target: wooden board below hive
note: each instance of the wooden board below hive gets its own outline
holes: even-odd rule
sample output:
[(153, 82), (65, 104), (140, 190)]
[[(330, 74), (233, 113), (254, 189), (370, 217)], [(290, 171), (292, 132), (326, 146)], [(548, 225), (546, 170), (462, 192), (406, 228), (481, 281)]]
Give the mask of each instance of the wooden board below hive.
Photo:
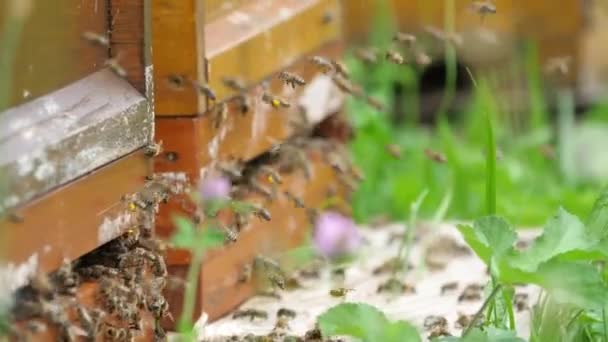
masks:
[[(280, 257), (281, 253), (301, 245), (308, 235), (311, 226), (306, 209), (296, 208), (292, 202), (282, 195), (283, 191), (288, 190), (303, 200), (307, 207), (317, 208), (323, 205), (329, 191), (342, 191), (333, 168), (324, 162), (320, 153), (316, 151), (310, 155), (313, 172), (310, 182), (298, 169), (292, 173), (282, 175), (284, 184), (280, 186), (280, 197), (270, 203), (264, 203), (264, 199), (256, 194), (247, 195), (246, 200), (263, 204), (270, 211), (272, 218), (270, 222), (261, 221), (252, 218), (249, 225), (240, 233), (236, 242), (219, 250), (212, 251), (205, 261), (200, 274), (201, 281), (198, 292), (196, 317), (199, 317), (202, 311), (206, 312), (211, 320), (219, 318), (256, 293), (256, 287), (253, 282), (239, 283), (238, 279), (242, 274), (244, 266), (252, 262), (256, 255), (261, 254), (271, 257)], [(186, 273), (188, 266), (182, 264), (189, 261), (189, 253), (170, 251), (168, 258), (170, 274), (182, 278)], [(174, 316), (180, 314), (183, 297), (180, 290), (167, 294), (171, 305), (171, 311)], [(173, 328), (172, 322), (165, 322), (168, 328)]]
[(128, 215), (121, 200), (122, 195), (139, 191), (145, 183), (145, 177), (150, 173), (150, 162), (141, 149), (102, 167), (35, 200), (14, 212), (21, 219), (5, 217), (0, 221), (1, 249), (0, 256), (3, 262), (13, 266), (2, 271), (13, 269), (34, 257), (34, 271), (37, 266), (40, 271), (47, 272), (56, 269), (65, 258), (72, 260), (90, 251), (120, 234), (120, 225), (126, 221)]

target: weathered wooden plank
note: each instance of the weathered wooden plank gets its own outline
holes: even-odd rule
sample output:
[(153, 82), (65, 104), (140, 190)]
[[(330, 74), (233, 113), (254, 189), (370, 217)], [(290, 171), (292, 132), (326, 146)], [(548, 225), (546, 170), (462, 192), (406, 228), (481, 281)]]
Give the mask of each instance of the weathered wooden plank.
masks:
[(240, 6), (248, 2), (244, 0), (204, 0), (204, 9), (205, 21), (208, 22), (212, 21), (223, 15), (236, 11), (238, 11)]
[(135, 150), (148, 143), (152, 133), (152, 117), (146, 99), (126, 82), (107, 70), (101, 70), (83, 79), (57, 91), (4, 112), (0, 116), (0, 150), (7, 152), (0, 155), (0, 172), (8, 180), (6, 196), (0, 204), (0, 212), (23, 203), (39, 195)]
[(35, 263), (41, 271), (51, 271), (61, 264), (64, 258), (75, 259), (117, 236), (130, 224), (133, 215), (126, 211), (126, 204), (121, 201), (121, 195), (140, 191), (151, 168), (149, 158), (140, 150), (96, 170), (14, 211), (13, 216), (3, 218), (0, 222), (0, 258), (4, 263), (3, 272), (8, 264), (18, 265), (29, 260)]
[[(87, 31), (94, 32), (100, 34), (106, 34), (108, 21), (107, 14), (107, 2), (102, 0), (87, 1), (73, 0), (59, 0), (55, 1), (32, 1), (32, 11), (25, 23), (13, 69), (13, 80), (11, 84), (11, 95), (8, 106), (12, 107), (49, 93), (78, 80), (97, 70), (103, 68), (105, 59), (109, 56), (107, 47), (92, 44), (82, 38), (82, 34)], [(10, 0), (0, 0), (0, 27), (4, 27), (8, 13), (6, 9)], [(8, 108), (0, 108), (1, 112)]]
[[(155, 111), (157, 116), (171, 116), (196, 115), (201, 112), (202, 105), (198, 103), (205, 100), (189, 82), (205, 82), (204, 65), (204, 45), (202, 1), (188, 0), (179, 1), (165, 0), (152, 0), (152, 24), (153, 36), (152, 43), (154, 52), (155, 104)], [(189, 85), (179, 88), (173, 87), (169, 79), (172, 75), (182, 77)]]
[(242, 6), (237, 11), (206, 24), (205, 29), (205, 37), (208, 79), (209, 86), (215, 90), (218, 101), (237, 94), (222, 82), (225, 77), (237, 77), (249, 85), (256, 84), (281, 69), (291, 64), (303, 55), (311, 53), (327, 43), (337, 39), (340, 31), (339, 2), (334, 0), (293, 0), (283, 1), (274, 0), (262, 2), (252, 2)]
[[(236, 242), (212, 253), (205, 261), (201, 270), (199, 290), (197, 297), (197, 310), (194, 317), (199, 317), (203, 311), (208, 314), (210, 321), (219, 318), (256, 293), (256, 288), (251, 280), (242, 283), (237, 280), (243, 274), (243, 269), (256, 255), (261, 254), (271, 257), (280, 257), (282, 252), (300, 245), (305, 239), (309, 231), (310, 223), (305, 209), (295, 207), (293, 202), (283, 195), (269, 203), (261, 196), (251, 193), (245, 197), (249, 201), (263, 205), (270, 211), (272, 218), (270, 222), (263, 222), (253, 218), (241, 232)], [(330, 189), (337, 192), (339, 197), (342, 191), (336, 174), (332, 167), (325, 163), (320, 150), (312, 149), (308, 151), (314, 176), (309, 182), (300, 170), (282, 174), (283, 181), (279, 193), (287, 190), (301, 198), (308, 208), (317, 208), (322, 205)], [(181, 307), (181, 289), (166, 293), (172, 304), (171, 308), (173, 315), (179, 314)], [(187, 265), (178, 266), (181, 262), (169, 267), (175, 277), (184, 277)], [(168, 321), (164, 322), (168, 328), (174, 328), (174, 323)]]
[(109, 20), (110, 54), (112, 58), (116, 58), (121, 67), (127, 72), (126, 78), (132, 86), (138, 90), (143, 94), (146, 94), (146, 65), (150, 64), (147, 59), (150, 52), (148, 51), (151, 47), (146, 40), (146, 6), (150, 6), (148, 0), (140, 0), (136, 1), (128, 0), (109, 0)]

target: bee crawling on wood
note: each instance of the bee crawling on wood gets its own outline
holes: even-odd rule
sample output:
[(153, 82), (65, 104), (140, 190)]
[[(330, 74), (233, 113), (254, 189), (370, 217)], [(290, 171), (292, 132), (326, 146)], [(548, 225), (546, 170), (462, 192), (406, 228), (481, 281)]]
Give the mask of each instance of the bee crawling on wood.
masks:
[(94, 44), (105, 47), (109, 47), (110, 43), (110, 42), (107, 36), (97, 33), (89, 31), (86, 31), (82, 33), (82, 38)]
[(228, 107), (226, 103), (225, 102), (221, 102), (216, 106), (212, 109), (212, 115), (213, 125), (215, 129), (219, 129), (226, 121), (228, 116)]
[(231, 227), (227, 226), (222, 226), (224, 231), (226, 235), (226, 242), (228, 242), (233, 243), (237, 241), (239, 233), (236, 229), (232, 229)]
[(269, 181), (274, 184), (279, 184), (279, 185), (283, 183), (282, 178), (278, 172), (271, 167), (266, 165), (259, 167), (260, 171), (266, 174), (267, 174), (268, 178)]
[(245, 82), (242, 79), (234, 77), (224, 77), (222, 80), (223, 84), (227, 87), (235, 91), (241, 92), (245, 91), (247, 87)]
[(171, 74), (167, 76), (167, 80), (170, 86), (175, 89), (181, 89), (185, 86), (186, 80), (186, 78), (182, 75), (175, 74)]
[(429, 158), (429, 159), (438, 163), (443, 163), (447, 162), (447, 158), (446, 157), (443, 153), (431, 150), (431, 149), (428, 148), (424, 150), (425, 155)]
[(330, 296), (344, 299), (349, 292), (354, 291), (354, 289), (341, 287), (339, 288), (335, 288), (330, 290), (329, 292)]
[(194, 87), (197, 91), (210, 99), (210, 100), (215, 101), (217, 98), (215, 93), (211, 87), (207, 84), (202, 83), (194, 81), (192, 83)]
[(316, 65), (324, 74), (327, 74), (333, 71), (334, 71), (334, 67), (332, 63), (328, 60), (322, 57), (318, 56), (314, 56), (309, 59), (312, 63)]
[(237, 319), (242, 318), (249, 317), (250, 321), (252, 321), (257, 318), (260, 319), (264, 320), (268, 318), (268, 315), (266, 311), (255, 309), (247, 309), (243, 310), (238, 310), (233, 313), (233, 319)]
[(144, 154), (148, 157), (155, 157), (159, 155), (162, 152), (163, 148), (162, 150), (163, 141), (161, 140), (157, 143), (153, 142), (144, 147)]
[(253, 214), (261, 220), (270, 221), (272, 217), (269, 211), (265, 208), (259, 206), (255, 206), (253, 212)]
[(286, 108), (290, 107), (290, 103), (284, 100), (269, 94), (270, 93), (264, 93), (262, 96), (262, 101), (266, 103), (271, 105), (273, 108), (277, 108), (281, 107)]
[(250, 111), (252, 107), (251, 98), (247, 94), (243, 92), (237, 96), (238, 106), (242, 115), (246, 114)]
[(301, 198), (300, 198), (288, 191), (285, 191), (284, 193), (287, 198), (293, 202), (295, 207), (298, 208), (304, 208), (306, 207), (305, 204)]
[(283, 71), (279, 73), (278, 78), (288, 85), (295, 89), (297, 85), (298, 86), (302, 86), (306, 84), (305, 80), (297, 74), (286, 71)]
[(400, 65), (405, 63), (405, 61), (403, 57), (399, 52), (392, 50), (387, 50), (385, 57), (389, 62)]

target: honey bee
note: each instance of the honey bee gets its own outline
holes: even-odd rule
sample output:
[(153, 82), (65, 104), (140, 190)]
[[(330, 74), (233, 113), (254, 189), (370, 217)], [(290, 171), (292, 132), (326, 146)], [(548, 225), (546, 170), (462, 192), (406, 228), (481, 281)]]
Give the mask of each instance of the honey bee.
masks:
[(398, 145), (394, 144), (388, 144), (387, 146), (386, 144), (386, 149), (390, 155), (396, 159), (401, 159), (402, 157), (402, 151), (400, 147)]
[[(387, 260), (373, 270), (373, 275), (378, 275), (404, 270), (406, 269), (406, 266), (400, 258), (394, 257)], [(408, 271), (414, 267), (408, 263), (407, 266)]]
[(167, 76), (167, 80), (170, 86), (175, 89), (182, 89), (184, 86), (186, 82), (185, 78), (183, 75), (171, 74)]
[(276, 314), (277, 318), (282, 317), (286, 317), (292, 319), (293, 319), (296, 317), (296, 313), (294, 310), (286, 308), (280, 308), (277, 312)]
[(458, 287), (458, 282), (454, 281), (450, 282), (449, 282), (442, 285), (440, 289), (440, 293), (441, 295), (445, 295), (448, 291), (449, 292), (456, 290)]
[(373, 108), (379, 111), (384, 111), (386, 110), (386, 106), (382, 102), (375, 98), (371, 96), (367, 96), (366, 98), (366, 102)]
[(332, 63), (326, 59), (322, 57), (318, 56), (314, 56), (309, 59), (312, 63), (316, 65), (321, 71), (322, 73), (327, 74), (335, 70)]
[(144, 148), (144, 152), (145, 156), (150, 157), (150, 158), (158, 156), (162, 151), (162, 147), (163, 141), (161, 140), (157, 143), (153, 142), (149, 144)]
[(107, 67), (118, 76), (122, 78), (126, 78), (128, 74), (125, 68), (121, 66), (119, 62), (118, 63), (119, 56), (117, 55), (116, 57), (112, 58), (106, 59), (103, 65)]
[(360, 168), (356, 167), (357, 166), (352, 166), (351, 169), (351, 173), (352, 175), (357, 181), (362, 182), (364, 179), (364, 175)]
[(419, 50), (415, 52), (415, 58), (417, 65), (422, 66), (422, 67), (430, 65), (432, 62), (432, 61), (431, 57), (422, 51), (420, 50)]
[(392, 293), (396, 293), (413, 294), (417, 292), (414, 286), (402, 282), (395, 278), (390, 278), (385, 282), (380, 284), (377, 289), (377, 293), (388, 292)]
[(258, 319), (264, 320), (268, 318), (268, 315), (266, 311), (255, 309), (251, 308), (253, 309), (238, 310), (233, 313), (233, 319), (237, 319), (242, 318), (249, 317), (250, 321), (252, 321), (257, 318)]
[(425, 155), (429, 158), (429, 159), (438, 163), (443, 163), (447, 162), (447, 160), (446, 156), (442, 153), (435, 151), (432, 150), (428, 148), (424, 150)]
[(528, 294), (526, 293), (516, 293), (514, 297), (513, 298), (513, 303), (515, 306), (518, 312), (524, 311), (524, 310), (528, 309)]
[(497, 10), (495, 4), (489, 1), (475, 1), (471, 3), (470, 8), (481, 16), (482, 20), (483, 21), (486, 15), (492, 14), (496, 14)]
[(342, 92), (354, 95), (357, 93), (353, 85), (343, 78), (339, 76), (336, 75), (332, 77), (333, 84), (334, 83)]
[(279, 174), (279, 173), (275, 171), (272, 167), (266, 165), (262, 166), (261, 166), (259, 170), (267, 174), (268, 176), (268, 180), (272, 183), (277, 184), (281, 184), (283, 183), (282, 178)]
[(386, 54), (385, 55), (386, 60), (387, 60), (392, 63), (400, 65), (405, 63), (405, 61), (403, 57), (399, 52), (392, 50), (387, 50)]
[[(475, 315), (467, 315), (460, 312), (459, 311), (458, 316), (458, 317), (455, 323), (455, 327), (458, 329), (464, 329), (471, 325)], [(483, 312), (477, 320), (476, 323), (475, 321), (474, 327), (480, 327), (483, 325), (484, 317)]]
[(306, 84), (306, 83), (303, 78), (296, 74), (287, 71), (283, 71), (279, 73), (278, 78), (284, 82), (285, 84), (290, 86), (295, 89), (297, 85), (298, 86), (302, 86)]
[(374, 64), (376, 63), (378, 58), (377, 55), (377, 51), (373, 48), (357, 48), (354, 52), (355, 57), (367, 64)]
[(289, 191), (285, 191), (284, 193), (287, 198), (293, 202), (295, 207), (298, 208), (304, 208), (306, 207), (304, 201), (303, 203), (302, 199), (296, 196), (290, 192)]
[(213, 125), (215, 129), (219, 129), (227, 119), (228, 115), (228, 107), (226, 103), (222, 102), (213, 108)]
[(222, 226), (225, 233), (227, 242), (229, 242), (233, 243), (237, 241), (238, 237), (238, 231), (227, 226)]
[(246, 83), (241, 79), (234, 77), (224, 77), (222, 80), (223, 84), (227, 87), (235, 91), (240, 92), (244, 92), (246, 89)]
[(439, 337), (444, 336), (451, 336), (448, 329), (448, 323), (446, 317), (432, 315), (426, 317), (423, 324), (424, 328), (429, 331), (429, 337), (430, 339)]
[(339, 288), (335, 288), (330, 290), (329, 292), (330, 296), (344, 299), (349, 292), (354, 291), (354, 289), (353, 289), (341, 287)]
[(346, 66), (341, 62), (336, 60), (332, 60), (331, 63), (333, 67), (337, 74), (341, 76), (346, 79), (348, 79), (350, 78), (350, 74)]
[(247, 113), (251, 110), (252, 106), (250, 98), (246, 93), (242, 93), (238, 95), (237, 100), (238, 101), (241, 114), (245, 115)]
[(394, 35), (393, 40), (395, 42), (402, 43), (407, 45), (408, 46), (413, 46), (416, 42), (416, 36), (415, 36), (411, 34), (400, 32), (398, 32)]
[(478, 284), (470, 284), (465, 287), (465, 288), (461, 294), (459, 295), (458, 300), (459, 302), (466, 301), (474, 301), (481, 300), (482, 296), (483, 286), (482, 286)]
[(89, 31), (86, 31), (82, 33), (82, 38), (94, 44), (105, 47), (109, 47), (110, 46), (110, 42), (107, 36), (97, 33)]
[(114, 277), (119, 277), (119, 272), (117, 269), (108, 267), (103, 265), (92, 265), (78, 269), (78, 272), (82, 277), (92, 279), (97, 279), (105, 276)]
[(39, 334), (45, 332), (47, 329), (47, 325), (44, 323), (38, 320), (28, 320), (27, 324), (26, 322), (26, 327), (27, 331), (33, 334)]
[(271, 95), (268, 93), (264, 93), (262, 96), (262, 101), (266, 103), (271, 105), (273, 108), (277, 108), (281, 107), (286, 108), (290, 107), (290, 104), (284, 100)]
[(193, 81), (193, 85), (196, 90), (200, 93), (207, 97), (212, 101), (216, 101), (216, 95), (212, 88), (207, 84), (202, 83)]
[(432, 26), (425, 26), (423, 30), (434, 38), (438, 40), (445, 40), (445, 34), (443, 31), (436, 27)]
[(250, 179), (249, 184), (250, 188), (256, 192), (269, 199), (270, 200), (274, 200), (275, 198), (274, 193), (270, 190), (264, 186), (260, 184), (257, 180), (253, 179)]
[(266, 209), (262, 207), (255, 207), (253, 212), (255, 216), (266, 221), (270, 221), (272, 217), (269, 211)]
[(572, 61), (572, 56), (566, 56), (564, 57), (555, 57), (548, 59), (546, 63), (544, 68), (546, 72), (550, 74), (557, 73), (564, 75), (568, 74), (570, 65)]
[(20, 214), (15, 211), (10, 211), (7, 213), (7, 217), (10, 222), (15, 223), (15, 224), (24, 222), (24, 218), (23, 215)]

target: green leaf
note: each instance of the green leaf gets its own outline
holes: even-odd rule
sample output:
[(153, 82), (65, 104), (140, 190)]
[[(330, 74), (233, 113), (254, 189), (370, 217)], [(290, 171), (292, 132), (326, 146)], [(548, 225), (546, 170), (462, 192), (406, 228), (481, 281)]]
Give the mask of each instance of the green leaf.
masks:
[(510, 330), (499, 329), (492, 327), (488, 327), (483, 330), (476, 328), (472, 329), (467, 335), (466, 337), (447, 337), (435, 340), (441, 342), (525, 342), (525, 340), (521, 338), (517, 337), (515, 332)]
[(208, 227), (203, 229), (200, 235), (199, 243), (198, 247), (205, 249), (223, 246), (225, 242), (226, 237), (224, 231), (214, 228)]
[(512, 249), (512, 247), (517, 237), (513, 229), (505, 219), (497, 216), (485, 216), (475, 221), (473, 227), (477, 237), (481, 243), (490, 248), (494, 256), (500, 257)]
[(604, 189), (594, 204), (593, 208), (591, 212), (588, 217), (586, 224), (586, 229), (588, 236), (592, 239), (605, 239), (608, 235), (608, 189)]
[(191, 249), (196, 243), (196, 228), (193, 222), (189, 219), (183, 216), (176, 216), (172, 218), (174, 223), (177, 227), (177, 232), (173, 234), (171, 241), (176, 247), (185, 248)]
[(395, 342), (402, 341), (420, 341), (420, 337), (414, 327), (404, 321), (390, 322), (383, 313), (376, 308), (370, 305), (361, 303), (344, 303), (331, 308), (318, 317), (319, 328), (324, 336), (346, 335), (370, 342), (375, 341)]
[(509, 263), (513, 266), (529, 272), (534, 272), (540, 264), (562, 254), (579, 250), (584, 251), (589, 251), (592, 246), (586, 236), (585, 227), (579, 219), (560, 208), (556, 214), (546, 224), (542, 235), (537, 238), (534, 242), (527, 250), (512, 257)]

